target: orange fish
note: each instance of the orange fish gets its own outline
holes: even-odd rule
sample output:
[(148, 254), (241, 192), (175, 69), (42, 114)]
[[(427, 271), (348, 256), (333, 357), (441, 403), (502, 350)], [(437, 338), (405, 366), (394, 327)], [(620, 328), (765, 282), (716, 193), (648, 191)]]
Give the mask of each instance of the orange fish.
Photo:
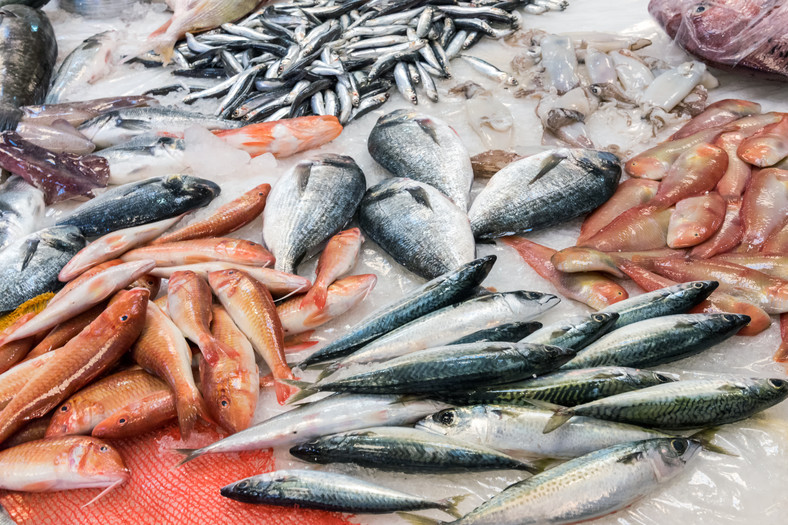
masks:
[(165, 385), (165, 387), (115, 410), (111, 415), (97, 424), (92, 431), (92, 437), (104, 439), (115, 439), (133, 437), (158, 429), (177, 418), (176, 399), (171, 389)]
[(741, 213), (743, 227), (742, 244), (747, 251), (757, 251), (766, 241), (770, 234), (782, 226), (788, 216), (788, 170), (772, 169), (764, 169), (753, 175), (753, 178), (743, 197)]
[(551, 282), (561, 294), (599, 310), (629, 297), (626, 290), (613, 281), (596, 272), (578, 273), (564, 273), (557, 270), (549, 260), (556, 251), (518, 236), (511, 236), (500, 239), (503, 243), (514, 248), (527, 264), (533, 268), (541, 277)]
[(708, 145), (718, 137), (726, 129), (720, 128), (714, 128), (702, 131), (681, 139), (664, 142), (637, 155), (626, 162), (625, 171), (633, 177), (660, 180), (666, 176), (676, 160), (687, 151), (701, 145)]
[(742, 132), (723, 133), (714, 144), (724, 150), (728, 156), (728, 165), (725, 173), (718, 183), (716, 189), (723, 198), (727, 200), (738, 200), (744, 192), (750, 180), (752, 173), (751, 166), (739, 158), (737, 151), (740, 144), (745, 138), (745, 134)]
[(677, 203), (669, 223), (667, 237), (667, 243), (670, 248), (677, 249), (695, 246), (707, 240), (718, 231), (722, 224), (726, 213), (726, 204), (723, 198), (716, 192), (711, 192), (704, 195), (683, 199)]
[(363, 301), (376, 284), (378, 278), (373, 274), (361, 274), (347, 277), (337, 281), (328, 287), (326, 303), (323, 308), (319, 308), (312, 302), (303, 307), (303, 297), (297, 296), (280, 303), (276, 309), (285, 333), (288, 336), (301, 333), (321, 325), (345, 313)]
[(48, 353), (54, 357), (39, 368), (0, 413), (0, 442), (5, 440), (31, 419), (42, 416), (118, 361), (141, 333), (145, 320), (145, 312), (148, 301), (148, 290), (137, 289), (123, 292), (123, 297), (112, 304), (95, 320), (57, 352)]
[(239, 229), (252, 221), (263, 212), (271, 186), (267, 184), (261, 184), (234, 200), (220, 207), (208, 217), (202, 220), (193, 222), (184, 227), (170, 233), (165, 234), (153, 241), (151, 245), (211, 237), (223, 236)]
[(343, 128), (338, 119), (332, 115), (306, 116), (268, 122), (257, 123), (234, 129), (213, 131), (214, 134), (233, 147), (246, 151), (253, 157), (267, 153), (271, 153), (277, 158), (287, 157), (303, 151), (319, 147), (337, 138), (341, 133)]
[(670, 219), (673, 212), (671, 209), (648, 205), (630, 209), (622, 214), (590, 238), (578, 245), (594, 248), (604, 252), (653, 250), (665, 247), (667, 242), (667, 232)]
[(783, 117), (779, 122), (770, 125), (743, 141), (738, 149), (738, 155), (742, 160), (759, 167), (767, 167), (775, 164), (788, 156), (788, 118)]
[(106, 377), (86, 387), (69, 398), (55, 410), (46, 433), (47, 437), (70, 434), (90, 434), (95, 426), (111, 415), (120, 408), (160, 391), (171, 392), (167, 384), (140, 368), (136, 367)]
[(724, 99), (708, 105), (701, 113), (695, 116), (670, 137), (670, 140), (674, 140), (684, 138), (707, 129), (726, 125), (739, 119), (748, 116), (760, 114), (761, 110), (761, 105), (750, 101), (735, 99)]
[(316, 271), (316, 278), (312, 287), (300, 303), (302, 307), (312, 304), (319, 309), (325, 307), (328, 287), (338, 278), (352, 270), (360, 251), (364, 238), (359, 228), (351, 228), (335, 235), (329, 240), (319, 259)]
[(651, 202), (652, 204), (664, 207), (670, 206), (685, 198), (702, 194), (715, 188), (717, 184), (725, 173), (728, 165), (728, 157), (724, 150), (707, 143), (701, 143), (688, 149), (678, 157), (661, 183), (657, 194)]
[(593, 271), (608, 273), (616, 277), (625, 277), (617, 267), (613, 258), (608, 254), (589, 248), (575, 247), (571, 247), (559, 251), (553, 254), (550, 260), (554, 267), (561, 272), (568, 273), (579, 273)]
[(656, 195), (659, 185), (656, 181), (645, 179), (629, 179), (621, 183), (611, 198), (587, 217), (582, 224), (580, 235), (577, 241), (579, 245), (590, 238), (612, 222), (616, 218), (631, 208), (647, 203)]
[(63, 346), (71, 339), (78, 334), (87, 326), (98, 317), (105, 308), (104, 303), (101, 303), (88, 310), (54, 327), (50, 331), (26, 356), (24, 360), (29, 360), (45, 353), (50, 352)]
[(214, 304), (211, 330), (216, 339), (237, 351), (235, 356), (221, 356), (216, 365), (211, 365), (201, 358), (200, 363), (201, 387), (209, 409), (217, 422), (229, 432), (234, 433), (248, 428), (254, 415), (259, 394), (259, 372), (256, 364), (254, 349), (246, 337), (238, 328), (222, 306)]
[(180, 330), (155, 302), (149, 302), (147, 309), (145, 326), (140, 336), (131, 349), (132, 357), (141, 367), (165, 381), (174, 392), (180, 429), (185, 438), (189, 436), (198, 418), (207, 419), (207, 410), (202, 396), (196, 386), (191, 366), (192, 356), (189, 346)]
[[(10, 342), (0, 346), (0, 374), (8, 370), (16, 364), (26, 358), (36, 341), (36, 337), (29, 337), (27, 338)], [(5, 329), (0, 336), (0, 340), (34, 317), (36, 313), (31, 312), (20, 317)]]
[[(209, 273), (210, 286), (232, 319), (253, 345), (254, 349), (262, 356), (277, 381), (284, 379), (295, 379), (285, 359), (284, 352), (284, 332), (271, 295), (267, 288), (240, 270), (230, 269)], [(283, 404), (293, 390), (279, 381), (275, 386), (278, 403)]]
[(694, 247), (690, 253), (691, 257), (706, 259), (718, 254), (726, 252), (739, 245), (742, 235), (742, 226), (740, 217), (741, 201), (727, 201), (726, 206), (725, 215), (722, 223), (718, 230), (706, 241)]
[(256, 266), (268, 266), (274, 263), (274, 256), (261, 245), (253, 242), (239, 239), (217, 237), (205, 239), (196, 239), (143, 247), (132, 250), (123, 255), (121, 259), (127, 261), (149, 259), (154, 260), (157, 266), (172, 266), (217, 261)]

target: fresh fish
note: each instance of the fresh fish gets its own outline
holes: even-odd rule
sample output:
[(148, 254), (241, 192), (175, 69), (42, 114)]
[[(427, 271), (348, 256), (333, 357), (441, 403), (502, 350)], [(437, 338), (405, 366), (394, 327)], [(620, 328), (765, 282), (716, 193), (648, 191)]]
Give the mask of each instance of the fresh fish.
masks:
[(506, 323), (527, 321), (543, 313), (558, 304), (560, 300), (555, 295), (524, 291), (498, 293), (472, 298), (440, 309), (418, 318), (372, 341), (341, 361), (338, 365), (344, 367), (359, 364), (386, 361), (415, 352), (448, 344), (460, 337), (469, 335), (479, 330), (502, 325)]
[(20, 177), (12, 176), (0, 186), (0, 251), (20, 238), (33, 233), (38, 221), (42, 218), (45, 207), (44, 196), (43, 192), (26, 182)]
[(83, 84), (92, 84), (107, 74), (117, 42), (117, 33), (113, 31), (106, 31), (87, 38), (72, 51), (63, 61), (53, 79), (45, 100), (44, 104), (56, 104), (75, 95), (78, 88), (84, 88)]
[[(321, 464), (340, 463), (352, 463), (363, 467), (413, 473), (438, 473), (511, 469), (535, 471), (535, 466), (497, 451), (493, 447), (474, 444), (418, 429), (395, 427), (375, 427), (326, 436), (297, 445), (290, 449), (290, 454), (304, 461)], [(552, 413), (546, 412), (548, 418)]]
[(224, 262), (235, 264), (258, 266), (267, 266), (273, 263), (273, 255), (261, 245), (247, 240), (224, 237), (211, 237), (152, 245), (137, 248), (125, 253), (120, 258), (125, 261), (144, 260), (154, 260), (158, 266), (174, 266), (205, 262)]
[(592, 212), (583, 222), (577, 244), (581, 245), (626, 211), (632, 208), (649, 202), (656, 194), (659, 186), (658, 182), (646, 179), (632, 178), (621, 183), (609, 200)]
[(165, 107), (133, 107), (113, 110), (99, 115), (79, 125), (78, 130), (100, 148), (104, 148), (121, 144), (145, 133), (165, 133), (169, 135), (181, 133), (193, 126), (200, 126), (210, 130), (232, 129), (240, 127), (239, 123), (208, 116)]
[(236, 129), (215, 131), (214, 134), (230, 145), (248, 152), (253, 157), (267, 153), (271, 153), (278, 158), (284, 158), (307, 150), (316, 148), (332, 141), (340, 135), (343, 128), (335, 116), (331, 115), (323, 116), (306, 116), (253, 124)]
[(307, 254), (342, 229), (353, 217), (366, 188), (366, 180), (362, 171), (351, 157), (333, 154), (322, 154), (310, 160), (301, 161), (289, 172), (281, 177), (270, 193), (264, 214), (263, 237), (266, 245), (276, 257), (276, 269), (295, 274), (295, 269)]
[(596, 272), (607, 273), (615, 277), (622, 278), (624, 276), (616, 266), (613, 256), (591, 248), (579, 247), (569, 247), (554, 253), (550, 258), (550, 262), (556, 270), (565, 273), (573, 273)]
[(210, 237), (220, 237), (237, 230), (244, 226), (262, 214), (271, 186), (267, 184), (262, 184), (256, 187), (217, 209), (210, 215), (202, 220), (192, 222), (184, 227), (161, 236), (150, 244), (154, 245)]
[(58, 49), (53, 28), (46, 14), (41, 11), (24, 5), (14, 4), (0, 7), (0, 94), (0, 131), (14, 130), (22, 116), (21, 106), (43, 103), (57, 58)]
[(473, 179), (473, 173), (468, 152), (456, 132), (443, 121), (412, 110), (397, 110), (379, 118), (371, 132), (367, 144), (370, 155), (379, 163), (396, 177), (405, 177), (432, 186), (441, 192), (464, 211), (468, 206), (470, 189)]
[(745, 315), (727, 314), (692, 314), (670, 315), (633, 323), (604, 336), (580, 351), (574, 359), (562, 367), (566, 370), (599, 366), (616, 366), (645, 367), (654, 366), (692, 356), (733, 336), (751, 320)]
[(479, 330), (449, 343), (452, 345), (479, 342), (517, 342), (528, 336), (541, 328), (542, 324), (538, 322), (514, 322), (504, 324), (491, 328)]
[(25, 357), (25, 360), (30, 360), (41, 355), (58, 349), (63, 346), (71, 339), (78, 334), (101, 314), (104, 308), (104, 304), (100, 304), (54, 327), (39, 343), (35, 345)]
[(86, 387), (70, 397), (55, 410), (46, 433), (47, 437), (71, 434), (90, 434), (95, 426), (131, 402), (142, 400), (160, 392), (171, 392), (166, 383), (139, 368), (133, 368), (106, 377)]
[(185, 143), (183, 139), (161, 136), (154, 133), (145, 133), (120, 144), (97, 151), (95, 155), (106, 159), (109, 165), (110, 176), (108, 180), (109, 184), (116, 185), (132, 183), (155, 177), (160, 177), (180, 172), (187, 168), (187, 164), (185, 156)]
[(186, 175), (173, 175), (165, 177), (159, 177), (115, 187), (77, 208), (56, 224), (77, 226), (84, 235), (92, 237), (104, 235), (118, 230), (155, 222), (180, 215), (206, 205), (221, 192), (219, 186), (210, 181)]
[(325, 306), (329, 286), (338, 278), (351, 271), (357, 260), (364, 238), (359, 228), (351, 228), (336, 235), (329, 240), (318, 261), (315, 280), (313, 286), (302, 300), (300, 306), (314, 305), (319, 311)]
[(314, 328), (342, 315), (363, 301), (377, 283), (377, 277), (373, 274), (363, 274), (350, 276), (336, 281), (328, 287), (326, 301), (323, 306), (319, 307), (313, 303), (303, 304), (305, 296), (296, 296), (277, 305), (277, 312), (286, 336), (302, 333)]
[(242, 502), (316, 509), (339, 512), (348, 512), (370, 514), (412, 510), (439, 509), (452, 513), (456, 513), (453, 503), (448, 500), (435, 501), (390, 489), (341, 474), (302, 470), (280, 470), (247, 478), (221, 488), (221, 495)]
[(706, 241), (694, 247), (690, 252), (690, 256), (694, 258), (709, 258), (720, 253), (724, 253), (732, 249), (740, 244), (742, 236), (742, 224), (740, 215), (741, 205), (741, 200), (727, 202), (725, 212), (722, 223), (718, 230)]
[(584, 303), (598, 310), (622, 300), (627, 299), (628, 295), (625, 289), (610, 279), (596, 272), (578, 273), (566, 273), (558, 271), (552, 264), (551, 259), (556, 251), (518, 236), (504, 237), (501, 241), (505, 244), (515, 249), (522, 259), (542, 277), (551, 282), (561, 294), (573, 299)]
[(677, 249), (695, 246), (710, 238), (722, 225), (726, 210), (726, 204), (723, 198), (716, 192), (710, 192), (700, 196), (686, 198), (676, 203), (675, 210), (670, 219), (667, 235), (667, 243), (670, 248)]
[(682, 139), (704, 130), (717, 127), (724, 126), (741, 118), (759, 114), (761, 113), (761, 105), (754, 102), (736, 99), (724, 99), (708, 105), (704, 111), (694, 117), (670, 137), (670, 140)]
[(0, 311), (6, 312), (12, 310), (26, 301), (46, 292), (58, 290), (62, 285), (57, 279), (57, 275), (66, 263), (81, 249), (85, 246), (85, 240), (77, 228), (70, 226), (55, 226), (27, 235), (8, 245), (0, 254)]
[(715, 145), (724, 150), (728, 156), (728, 165), (725, 173), (718, 183), (716, 188), (720, 195), (727, 201), (739, 200), (749, 183), (752, 173), (752, 169), (750, 165), (739, 157), (737, 151), (742, 142), (745, 138), (745, 133), (741, 132), (731, 132), (729, 133), (724, 133), (715, 141)]
[(437, 277), (398, 300), (375, 311), (359, 324), (351, 328), (349, 332), (311, 355), (300, 364), (301, 367), (307, 367), (316, 363), (342, 357), (351, 353), (365, 344), (420, 317), (460, 301), (471, 295), (473, 289), (486, 278), (496, 260), (496, 256), (492, 255), (477, 259), (462, 266), (458, 269)]
[(553, 413), (547, 410), (526, 406), (484, 404), (443, 410), (419, 422), (417, 428), (439, 435), (504, 451), (538, 457), (563, 458), (574, 458), (622, 443), (665, 437), (663, 433), (630, 425), (583, 417), (576, 417), (552, 433), (544, 434), (543, 430)]
[[(681, 139), (671, 140), (658, 145), (643, 152), (629, 159), (625, 165), (626, 172), (633, 177), (655, 180), (661, 180), (668, 174), (675, 161), (686, 152), (693, 149), (702, 148), (701, 151), (707, 153), (714, 153), (715, 158), (721, 155), (711, 148), (711, 143), (723, 132), (723, 128), (710, 128)], [(694, 157), (686, 158), (684, 160), (696, 160), (696, 169), (702, 168), (706, 159)], [(718, 158), (717, 163), (723, 163), (722, 158)], [(679, 166), (675, 166), (677, 171)]]
[(433, 278), (462, 266), (475, 258), (475, 244), (467, 215), (439, 191), (430, 185), (413, 180), (400, 178), (390, 178), (368, 190), (359, 207), (359, 223), (363, 231), (386, 252), (407, 269), (424, 278)]
[(222, 453), (246, 451), (300, 443), (334, 433), (381, 426), (394, 426), (411, 424), (428, 415), (449, 406), (445, 403), (438, 401), (414, 398), (403, 398), (399, 396), (357, 395), (333, 395), (315, 402), (302, 405), (266, 420), (242, 431), (215, 442), (201, 449), (180, 451), (188, 455), (183, 462), (211, 453)]
[(659, 372), (622, 367), (609, 366), (556, 372), (517, 383), (469, 390), (465, 392), (455, 392), (442, 395), (441, 399), (462, 405), (483, 404), (492, 404), (530, 406), (533, 400), (564, 406), (573, 406), (590, 402), (605, 397), (648, 387), (677, 380), (675, 376)]
[(144, 369), (166, 382), (174, 394), (180, 431), (183, 438), (189, 436), (199, 418), (207, 419), (207, 409), (202, 396), (195, 383), (191, 366), (192, 354), (188, 344), (180, 330), (155, 302), (148, 301), (144, 327), (140, 336), (131, 348), (131, 355), (134, 361)]
[(666, 482), (682, 473), (686, 464), (700, 451), (700, 442), (683, 438), (658, 438), (620, 444), (579, 457), (535, 476), (510, 486), (452, 524), (457, 525), (484, 525), (500, 523), (516, 523), (522, 525), (579, 523), (610, 514), (625, 508)]
[[(247, 337), (257, 353), (264, 359), (277, 381), (295, 378), (284, 357), (284, 332), (271, 295), (267, 288), (240, 270), (229, 269), (209, 273), (208, 278), (211, 288), (238, 327)], [(275, 388), (278, 402), (282, 405), (291, 393), (290, 388), (281, 382), (277, 382)]]
[(115, 97), (101, 98), (85, 101), (56, 104), (30, 105), (20, 108), (23, 112), (23, 122), (45, 125), (51, 125), (60, 120), (64, 120), (73, 126), (77, 126), (103, 113), (127, 107), (144, 107), (150, 104), (156, 104), (155, 99), (148, 96), (130, 96), (126, 97)]
[(521, 340), (523, 342), (556, 346), (580, 350), (611, 330), (620, 316), (616, 312), (599, 312), (584, 316), (574, 316), (544, 327)]
[(618, 158), (610, 153), (579, 149), (558, 149), (531, 156), (513, 163), (496, 173), (475, 200), (469, 212), (472, 228), (476, 238), (495, 238), (552, 226), (570, 220), (594, 209), (609, 199), (617, 187), (621, 172)]
[(765, 243), (770, 234), (780, 228), (788, 215), (788, 170), (772, 169), (764, 169), (754, 175), (751, 182), (745, 192), (742, 201), (741, 213), (742, 229), (742, 244), (746, 251), (757, 251), (759, 247)]

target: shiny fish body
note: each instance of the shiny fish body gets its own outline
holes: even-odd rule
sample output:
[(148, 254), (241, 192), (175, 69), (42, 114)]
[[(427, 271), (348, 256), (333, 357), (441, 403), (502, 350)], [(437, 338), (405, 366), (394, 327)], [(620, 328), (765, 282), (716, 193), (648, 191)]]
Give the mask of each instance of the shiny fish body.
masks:
[(353, 217), (366, 188), (366, 180), (364, 174), (352, 158), (333, 154), (323, 154), (297, 164), (292, 170), (277, 181), (269, 195), (264, 213), (263, 239), (276, 258), (275, 269), (294, 274), (296, 268), (306, 255), (343, 228)]
[(45, 205), (43, 192), (28, 183), (18, 176), (13, 176), (0, 186), (0, 251), (16, 240), (33, 232), (37, 223), (43, 215)]
[(440, 191), (464, 211), (468, 206), (470, 189), (473, 179), (470, 157), (461, 140), (450, 126), (441, 120), (410, 110), (396, 110), (380, 118), (372, 129), (367, 143), (369, 152), (374, 159), (395, 176), (409, 178), (432, 186)]
[(586, 316), (576, 316), (545, 327), (524, 338), (521, 342), (526, 342), (551, 345), (572, 348), (578, 351), (613, 329), (619, 315), (615, 313), (603, 313), (599, 312)]
[(81, 43), (64, 59), (52, 81), (52, 85), (47, 94), (44, 104), (55, 104), (60, 102), (69, 95), (75, 95), (74, 91), (83, 84), (90, 84), (103, 76), (115, 47), (115, 32), (108, 31), (89, 37)]
[(558, 149), (525, 158), (510, 164), (494, 175), (473, 203), (469, 212), (472, 230), (477, 239), (495, 238), (544, 228), (570, 220), (594, 209), (611, 197), (617, 187), (621, 172), (618, 158), (610, 153), (580, 149)]
[(164, 176), (181, 171), (187, 167), (185, 156), (185, 144), (183, 139), (160, 136), (156, 134), (143, 134), (123, 143), (98, 151), (96, 155), (106, 158), (109, 164), (110, 171), (109, 184), (116, 185), (131, 183), (153, 177)]
[(437, 277), (393, 303), (374, 312), (359, 324), (351, 328), (350, 332), (317, 351), (301, 363), (301, 367), (347, 355), (372, 340), (418, 318), (457, 302), (471, 295), (473, 289), (483, 281), (489, 273), (496, 259), (493, 254), (473, 261), (460, 267), (459, 269)]
[(413, 180), (400, 178), (390, 178), (369, 189), (361, 202), (359, 209), (359, 223), (365, 234), (407, 269), (424, 278), (433, 278), (466, 264), (475, 258), (475, 243), (466, 214), (439, 191), (430, 185)]

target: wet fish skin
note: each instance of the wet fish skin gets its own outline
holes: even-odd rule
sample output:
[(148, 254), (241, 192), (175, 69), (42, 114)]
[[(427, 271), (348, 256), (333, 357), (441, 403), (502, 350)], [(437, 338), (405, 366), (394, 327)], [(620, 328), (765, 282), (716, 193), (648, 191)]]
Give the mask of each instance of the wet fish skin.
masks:
[(35, 226), (42, 216), (45, 208), (44, 196), (42, 192), (17, 176), (12, 176), (0, 186), (0, 251), (16, 240), (29, 234), (33, 233)]
[(56, 226), (38, 231), (19, 239), (5, 248), (0, 254), (0, 311), (10, 311), (26, 301), (43, 293), (57, 290), (63, 285), (57, 279), (57, 275), (65, 264), (85, 245), (85, 240), (77, 228), (70, 226)]
[(55, 74), (45, 100), (44, 104), (56, 104), (62, 101), (68, 94), (73, 95), (76, 88), (83, 84), (91, 84), (104, 76), (108, 64), (110, 63), (116, 42), (116, 33), (112, 31), (106, 31), (87, 38), (65, 57)]
[(370, 134), (367, 144), (370, 155), (385, 168), (395, 176), (409, 178), (432, 186), (439, 190), (464, 211), (468, 208), (469, 194), (473, 178), (470, 156), (456, 133), (443, 121), (412, 110), (403, 109), (394, 111), (383, 116), (377, 121)]
[(47, 16), (41, 11), (24, 5), (12, 4), (0, 8), (0, 91), (0, 131), (14, 130), (22, 116), (21, 106), (43, 103), (57, 57), (57, 44), (53, 28)]
[(694, 355), (731, 337), (750, 321), (749, 316), (738, 314), (683, 314), (660, 317), (630, 324), (603, 337), (579, 352), (574, 359), (562, 367), (565, 370), (609, 365), (616, 366), (645, 367), (654, 366)]
[(621, 172), (618, 158), (610, 153), (579, 149), (556, 149), (539, 154), (511, 163), (493, 176), (474, 202), (469, 211), (472, 229), (477, 239), (495, 238), (552, 226), (579, 216), (596, 208), (612, 196), (617, 187)]
[(291, 171), (281, 177), (270, 193), (264, 213), (263, 237), (266, 245), (276, 257), (276, 270), (294, 273), (297, 266), (309, 252), (342, 229), (353, 217), (366, 188), (365, 176), (353, 159), (347, 156), (332, 154), (322, 154), (297, 164)]
[(497, 451), (488, 446), (475, 446), (462, 441), (417, 429), (397, 427), (375, 427), (326, 436), (292, 447), (289, 453), (299, 459), (317, 464), (352, 463), (363, 467), (413, 473), (436, 473), (512, 469), (533, 471), (535, 466)]
[(352, 328), (348, 334), (330, 343), (304, 360), (299, 366), (303, 368), (321, 362), (344, 356), (386, 333), (431, 312), (460, 301), (471, 294), (473, 289), (485, 279), (497, 259), (493, 254), (475, 260), (462, 266), (458, 269), (435, 278), (402, 298), (372, 313), (363, 321)]
[(521, 340), (521, 342), (526, 342), (572, 348), (578, 351), (613, 329), (619, 317), (619, 313), (611, 312), (599, 312), (584, 316), (575, 316), (544, 327)]
[(430, 279), (455, 269), (475, 258), (475, 244), (467, 215), (439, 191), (430, 185), (409, 179), (399, 178), (390, 178), (369, 189), (359, 205), (359, 224), (366, 235), (407, 269), (421, 277)]
[(96, 198), (80, 206), (56, 224), (77, 226), (86, 237), (100, 236), (117, 230), (150, 223), (176, 216), (206, 205), (221, 192), (219, 186), (210, 181), (186, 175), (173, 175), (165, 177), (158, 177), (111, 188)]

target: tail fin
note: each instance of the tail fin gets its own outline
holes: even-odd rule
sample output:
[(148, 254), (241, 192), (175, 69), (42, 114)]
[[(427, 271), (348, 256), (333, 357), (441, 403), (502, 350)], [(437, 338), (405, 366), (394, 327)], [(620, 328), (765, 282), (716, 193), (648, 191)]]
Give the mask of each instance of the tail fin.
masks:
[(734, 457), (738, 457), (739, 455), (711, 442), (715, 438), (719, 428), (715, 427), (707, 428), (689, 436), (690, 439), (694, 439), (700, 441), (701, 445), (704, 450)]
[(574, 411), (570, 408), (562, 408), (555, 411), (555, 412), (548, 421), (543, 431), (544, 434), (550, 433), (564, 424), (574, 415)]
[(300, 307), (304, 308), (312, 304), (319, 310), (322, 310), (325, 306), (327, 298), (327, 287), (322, 285), (315, 284), (312, 287), (304, 297), (301, 302)]

